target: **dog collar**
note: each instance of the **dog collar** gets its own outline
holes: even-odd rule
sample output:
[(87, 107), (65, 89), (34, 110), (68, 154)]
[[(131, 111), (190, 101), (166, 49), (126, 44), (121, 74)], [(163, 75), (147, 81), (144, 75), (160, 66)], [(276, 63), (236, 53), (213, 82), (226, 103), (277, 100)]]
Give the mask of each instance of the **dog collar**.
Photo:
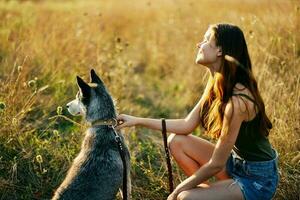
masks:
[(117, 119), (113, 118), (111, 119), (101, 120), (97, 120), (91, 123), (92, 126), (103, 125), (109, 125), (115, 127), (119, 124), (118, 123)]

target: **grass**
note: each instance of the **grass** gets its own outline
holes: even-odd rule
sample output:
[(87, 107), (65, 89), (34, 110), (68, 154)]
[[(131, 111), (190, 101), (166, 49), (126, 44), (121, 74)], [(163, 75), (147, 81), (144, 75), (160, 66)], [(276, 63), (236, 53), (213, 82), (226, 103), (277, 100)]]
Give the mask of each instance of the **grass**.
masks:
[[(197, 43), (202, 37), (209, 24), (220, 22), (229, 22), (239, 25), (244, 31), (258, 84), (266, 105), (266, 110), (274, 125), (270, 137), (271, 142), (279, 153), (280, 183), (274, 199), (300, 199), (300, 163), (299, 159), (300, 143), (300, 102), (300, 67), (300, 45), (299, 24), (300, 4), (296, 1), (241, 1), (233, 0), (228, 1), (188, 0), (142, 1), (134, 0), (127, 2), (115, 0), (107, 1), (0, 1), (0, 175), (0, 199), (49, 199), (55, 189), (62, 181), (72, 161), (79, 151), (84, 129), (83, 122), (80, 118), (71, 117), (63, 106), (76, 95), (75, 75), (82, 75), (87, 81), (89, 69), (94, 68), (103, 79), (117, 102), (119, 112), (146, 117), (184, 118), (200, 97), (207, 77), (204, 68), (194, 64)], [(130, 148), (132, 159), (133, 199), (166, 199), (168, 188), (166, 169), (160, 133), (138, 127), (123, 130)], [(179, 168), (174, 165), (176, 185), (185, 178)], [(204, 136), (201, 130), (197, 129), (194, 134)], [(63, 116), (72, 119), (67, 121)]]

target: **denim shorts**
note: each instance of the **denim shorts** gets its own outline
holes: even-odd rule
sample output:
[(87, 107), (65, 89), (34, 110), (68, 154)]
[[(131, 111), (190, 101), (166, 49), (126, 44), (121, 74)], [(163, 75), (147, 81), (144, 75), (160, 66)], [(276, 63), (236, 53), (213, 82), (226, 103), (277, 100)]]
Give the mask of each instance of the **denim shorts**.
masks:
[(278, 183), (279, 179), (278, 170), (278, 155), (277, 151), (273, 150), (277, 156), (273, 159), (268, 161), (247, 161), (240, 157), (233, 151), (232, 152), (227, 162), (226, 167), (227, 172), (232, 178), (239, 186), (243, 194), (245, 200), (265, 200), (272, 199), (275, 193)]

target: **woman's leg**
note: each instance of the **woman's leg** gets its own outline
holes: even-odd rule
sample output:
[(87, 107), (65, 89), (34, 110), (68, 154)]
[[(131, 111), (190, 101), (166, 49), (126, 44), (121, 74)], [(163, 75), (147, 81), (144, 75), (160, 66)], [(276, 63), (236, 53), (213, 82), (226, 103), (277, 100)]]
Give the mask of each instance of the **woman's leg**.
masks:
[(210, 186), (205, 188), (197, 188), (186, 191), (181, 192), (177, 197), (177, 200), (229, 200), (242, 200), (244, 199), (243, 194), (238, 184), (232, 179), (228, 179), (226, 180), (218, 181), (214, 183), (210, 184)]
[[(208, 141), (198, 137), (191, 135), (181, 135), (171, 134), (168, 138), (168, 143), (170, 152), (180, 167), (184, 172), (188, 176), (190, 176), (211, 158), (214, 149), (214, 145)], [(225, 169), (215, 175), (218, 180), (224, 180), (230, 178), (227, 173)]]

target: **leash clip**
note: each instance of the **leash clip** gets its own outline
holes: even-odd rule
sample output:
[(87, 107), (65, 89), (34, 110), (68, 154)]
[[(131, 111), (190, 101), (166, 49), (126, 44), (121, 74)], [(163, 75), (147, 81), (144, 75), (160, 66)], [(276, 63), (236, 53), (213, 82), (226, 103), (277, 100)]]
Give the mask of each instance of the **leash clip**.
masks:
[(115, 135), (115, 140), (118, 144), (122, 141), (121, 140), (119, 135)]
[[(114, 125), (110, 125), (110, 126), (113, 130), (115, 136), (115, 140), (121, 151), (122, 149), (123, 151), (123, 148), (120, 136), (116, 133), (115, 128), (115, 126)], [(116, 118), (115, 121), (116, 122), (117, 122)]]
[(116, 118), (113, 118), (114, 124), (113, 123), (112, 127), (114, 130), (115, 132), (115, 127), (119, 126), (118, 125), (118, 122)]

